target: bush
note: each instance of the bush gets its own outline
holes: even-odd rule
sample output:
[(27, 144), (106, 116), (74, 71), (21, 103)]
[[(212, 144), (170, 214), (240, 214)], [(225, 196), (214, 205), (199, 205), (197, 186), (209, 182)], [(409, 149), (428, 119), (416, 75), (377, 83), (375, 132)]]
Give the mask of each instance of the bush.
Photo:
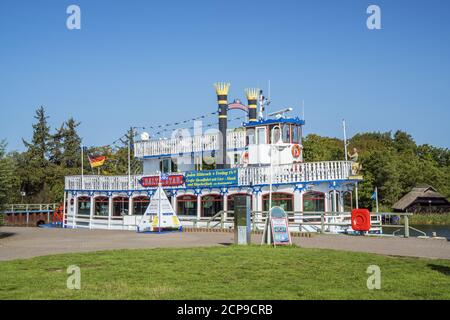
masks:
[(450, 225), (450, 213), (440, 214), (432, 213), (430, 214), (415, 214), (411, 217), (410, 218), (410, 224), (414, 225)]

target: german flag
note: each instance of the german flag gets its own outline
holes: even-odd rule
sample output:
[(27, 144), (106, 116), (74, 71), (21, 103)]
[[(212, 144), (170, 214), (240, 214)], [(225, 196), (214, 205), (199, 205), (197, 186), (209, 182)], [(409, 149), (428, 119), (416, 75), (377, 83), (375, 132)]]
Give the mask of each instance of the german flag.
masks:
[(97, 156), (92, 158), (90, 157), (89, 156), (89, 161), (92, 168), (94, 168), (99, 167), (103, 165), (106, 159), (106, 157), (104, 156)]

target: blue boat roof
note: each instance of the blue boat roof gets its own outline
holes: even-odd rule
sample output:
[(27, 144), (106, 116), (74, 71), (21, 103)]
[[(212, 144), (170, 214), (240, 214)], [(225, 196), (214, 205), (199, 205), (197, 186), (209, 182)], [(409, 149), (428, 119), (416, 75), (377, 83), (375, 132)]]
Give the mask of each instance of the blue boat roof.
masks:
[(252, 127), (257, 126), (274, 124), (279, 123), (284, 123), (301, 125), (305, 125), (305, 120), (303, 120), (298, 117), (294, 118), (288, 118), (270, 119), (247, 122), (242, 125), (245, 127)]

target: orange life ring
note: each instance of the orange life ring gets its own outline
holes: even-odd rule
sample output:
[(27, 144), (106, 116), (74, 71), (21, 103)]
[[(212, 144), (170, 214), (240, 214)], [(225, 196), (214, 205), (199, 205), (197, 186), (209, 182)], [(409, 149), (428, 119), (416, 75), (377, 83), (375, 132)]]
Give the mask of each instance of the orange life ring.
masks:
[(294, 145), (293, 145), (291, 150), (292, 154), (293, 157), (296, 158), (300, 157), (301, 153), (301, 149), (300, 145), (296, 144)]

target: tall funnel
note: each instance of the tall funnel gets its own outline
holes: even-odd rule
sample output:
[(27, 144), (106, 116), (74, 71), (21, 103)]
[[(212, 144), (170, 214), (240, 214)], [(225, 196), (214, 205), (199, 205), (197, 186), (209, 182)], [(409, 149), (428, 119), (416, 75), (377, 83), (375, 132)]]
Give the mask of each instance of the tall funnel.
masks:
[(257, 121), (257, 101), (259, 93), (260, 90), (256, 88), (245, 89), (246, 96), (248, 101), (248, 108), (249, 112), (248, 114), (249, 118), (249, 122), (253, 122)]
[(227, 121), (228, 123), (227, 115), (228, 103), (227, 101), (230, 84), (228, 83), (218, 83), (214, 84), (217, 96), (219, 111), (219, 129), (221, 137), (219, 140), (219, 149), (218, 160), (216, 163), (217, 168), (228, 168), (227, 161), (227, 153), (226, 149), (227, 145)]

